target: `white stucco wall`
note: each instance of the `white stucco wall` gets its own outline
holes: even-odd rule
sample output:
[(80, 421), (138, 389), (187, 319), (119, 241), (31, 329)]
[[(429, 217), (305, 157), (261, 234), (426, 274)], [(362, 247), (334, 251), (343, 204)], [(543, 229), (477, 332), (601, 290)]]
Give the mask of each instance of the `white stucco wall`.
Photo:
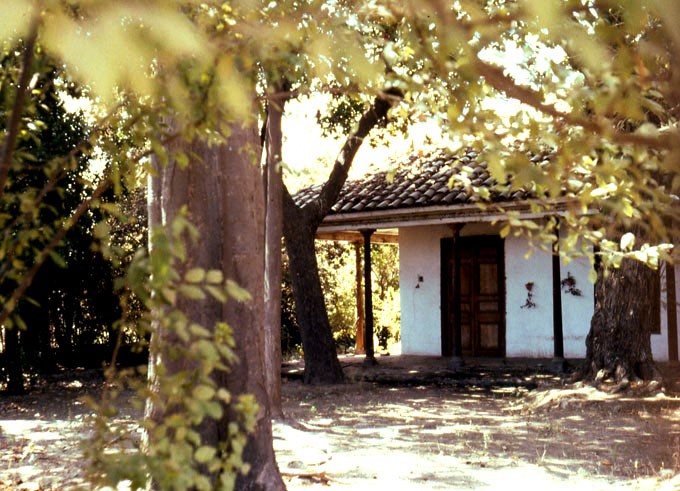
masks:
[[(551, 274), (551, 259), (548, 254), (535, 251), (528, 260), (524, 257), (528, 250), (526, 239), (518, 237), (506, 237), (505, 244), (506, 297), (506, 357), (551, 357), (553, 352), (552, 339), (552, 297)], [(528, 292), (525, 285), (533, 281), (532, 300), (536, 307), (523, 307), (527, 301)]]
[[(400, 261), (401, 332), (402, 354), (441, 355), (441, 265), (440, 239), (451, 236), (451, 230), (445, 226), (402, 227), (399, 232)], [(551, 256), (544, 252), (535, 252), (527, 259), (528, 246), (524, 238), (508, 237), (505, 242), (506, 308), (506, 357), (553, 357), (553, 346)], [(576, 287), (583, 291), (580, 297), (562, 291), (564, 349), (566, 357), (583, 357), (585, 353), (585, 337), (588, 331), (593, 310), (593, 288), (588, 279), (589, 264), (584, 260), (562, 264), (562, 278), (566, 278), (568, 271), (576, 279)], [(487, 224), (469, 224), (460, 231), (462, 236), (497, 234), (497, 228)], [(533, 294), (534, 308), (521, 308), (526, 303), (527, 293), (525, 286), (529, 281), (534, 283)]]
[(424, 355), (441, 355), (441, 315), (440, 290), (441, 286), (440, 255), (440, 238), (451, 235), (450, 229), (444, 226), (400, 228), (399, 233), (400, 291), (401, 321), (401, 348), (403, 354)]
[[(660, 300), (661, 304), (660, 315), (660, 324), (661, 330), (660, 334), (652, 334), (651, 339), (652, 353), (655, 360), (660, 361), (667, 361), (669, 356), (668, 345), (668, 324), (667, 309), (672, 307), (667, 304), (666, 264), (661, 265), (661, 277)], [(680, 266), (675, 265), (676, 289), (676, 299), (680, 299), (680, 281), (677, 279), (680, 278)], [(680, 318), (680, 310), (677, 304), (675, 306), (679, 320)]]
[[(506, 357), (553, 357), (554, 351), (552, 287), (552, 256), (546, 252), (535, 251), (526, 259), (529, 247), (524, 237), (508, 237), (505, 242), (506, 280)], [(581, 259), (572, 261), (567, 264), (561, 263), (561, 279), (565, 279), (569, 273), (576, 281), (575, 287), (581, 290), (581, 296), (576, 296), (563, 290), (561, 294), (562, 302), (563, 342), (565, 358), (580, 358), (585, 356), (585, 338), (589, 330), (594, 304), (594, 289), (588, 278), (590, 266), (587, 260)], [(525, 286), (529, 282), (533, 282), (533, 301), (537, 307), (526, 309), (527, 290)]]
[(576, 279), (576, 286), (581, 292), (581, 296), (574, 296), (563, 289), (561, 294), (562, 302), (564, 353), (566, 358), (584, 358), (586, 353), (585, 340), (590, 328), (590, 324), (594, 309), (594, 287), (588, 278), (591, 267), (590, 262), (585, 258), (572, 261), (566, 264), (563, 260), (561, 264), (561, 276), (562, 280), (566, 279), (569, 273)]

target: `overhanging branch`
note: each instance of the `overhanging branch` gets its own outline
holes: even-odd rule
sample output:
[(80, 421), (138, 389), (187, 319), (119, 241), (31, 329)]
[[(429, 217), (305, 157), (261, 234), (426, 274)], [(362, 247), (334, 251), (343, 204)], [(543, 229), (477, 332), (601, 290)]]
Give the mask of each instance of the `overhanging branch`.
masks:
[(343, 146), (327, 181), (323, 186), (317, 199), (307, 206), (314, 206), (314, 214), (317, 224), (321, 222), (336, 201), (347, 178), (349, 170), (356, 154), (364, 140), (375, 126), (385, 118), (389, 109), (404, 97), (400, 89), (392, 88), (378, 95), (369, 109), (360, 118), (356, 131), (348, 137)]
[(607, 121), (586, 118), (560, 111), (553, 105), (544, 103), (542, 95), (526, 87), (519, 85), (499, 67), (477, 60), (474, 65), (477, 72), (493, 87), (511, 97), (571, 126), (578, 126), (619, 143), (659, 149), (670, 149), (673, 145), (673, 139), (670, 134), (657, 137), (648, 136), (637, 133), (623, 132), (613, 127)]
[(37, 13), (32, 20), (28, 36), (25, 41), (23, 53), (22, 67), (16, 94), (7, 128), (7, 131), (3, 145), (0, 163), (0, 199), (3, 197), (19, 133), (21, 117), (29, 87), (33, 62), (35, 54), (35, 46), (38, 33), (39, 19)]

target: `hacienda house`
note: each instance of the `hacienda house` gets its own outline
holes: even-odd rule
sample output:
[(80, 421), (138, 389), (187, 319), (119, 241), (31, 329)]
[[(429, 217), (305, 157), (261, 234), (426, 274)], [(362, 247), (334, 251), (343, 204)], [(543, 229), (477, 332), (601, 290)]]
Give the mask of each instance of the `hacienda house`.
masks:
[[(486, 164), (476, 151), (467, 150), (456, 156), (441, 153), (411, 157), (397, 167), (391, 180), (384, 172), (346, 183), (338, 201), (318, 229), (317, 238), (338, 240), (363, 241), (366, 274), (370, 274), (370, 242), (394, 242), (399, 244), (399, 258), (402, 354), (459, 357), (521, 357), (562, 359), (585, 357), (585, 342), (594, 308), (594, 288), (588, 278), (591, 266), (586, 259), (577, 259), (565, 264), (556, 255), (538, 250), (527, 256), (530, 246), (526, 237), (509, 235), (502, 239), (500, 233), (505, 216), (501, 211), (515, 211), (524, 219), (545, 219), (542, 214), (532, 212), (527, 195), (520, 191), (512, 193), (490, 192), (494, 211), (481, 209), (461, 185), (450, 186), (451, 176), (464, 166), (474, 186), (489, 186), (492, 182)], [(669, 312), (668, 305), (675, 306), (679, 293), (676, 283), (677, 272), (662, 264), (658, 291), (651, 292), (658, 304), (659, 317), (652, 324), (652, 350), (656, 360), (678, 360), (677, 312)], [(316, 186), (297, 193), (296, 200), (303, 204), (319, 192)], [(370, 286), (366, 292), (366, 330), (371, 333)], [(365, 338), (367, 354), (372, 356), (372, 335)]]

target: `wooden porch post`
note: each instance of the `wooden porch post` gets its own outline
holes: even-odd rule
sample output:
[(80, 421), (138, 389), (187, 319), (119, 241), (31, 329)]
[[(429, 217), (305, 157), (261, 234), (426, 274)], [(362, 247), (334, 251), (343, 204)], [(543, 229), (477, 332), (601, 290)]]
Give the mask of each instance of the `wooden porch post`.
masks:
[(354, 242), (355, 254), (355, 263), (356, 299), (356, 310), (357, 316), (355, 342), (355, 354), (361, 354), (365, 353), (364, 327), (365, 321), (363, 300), (362, 273), (361, 242)]
[(461, 304), (460, 293), (461, 285), (460, 270), (461, 266), (460, 247), (460, 231), (461, 227), (458, 223), (451, 226), (453, 232), (452, 243), (452, 249), (454, 257), (453, 278), (453, 307), (454, 326), (453, 333), (453, 355), (448, 363), (450, 369), (456, 369), (464, 366), (462, 351), (462, 336), (461, 313)]
[(667, 318), (668, 340), (668, 358), (669, 362), (678, 362), (678, 337), (677, 314), (676, 282), (675, 265), (666, 261), (666, 302)]
[(555, 230), (557, 237), (553, 246), (552, 265), (553, 313), (554, 347), (554, 356), (552, 362), (553, 368), (563, 372), (566, 367), (564, 355), (562, 308), (561, 287), (561, 274), (559, 250), (559, 220), (558, 218)]
[(377, 364), (374, 354), (373, 337), (374, 324), (372, 298), (371, 265), (371, 236), (375, 230), (361, 230), (364, 240), (364, 287), (365, 309), (364, 343), (365, 355), (364, 365), (372, 366)]

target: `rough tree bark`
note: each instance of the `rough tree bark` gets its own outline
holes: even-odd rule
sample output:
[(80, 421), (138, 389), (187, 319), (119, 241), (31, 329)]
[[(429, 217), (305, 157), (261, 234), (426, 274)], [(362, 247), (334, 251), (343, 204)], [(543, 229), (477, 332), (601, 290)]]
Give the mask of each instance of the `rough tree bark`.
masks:
[[(201, 159), (182, 169), (174, 162), (157, 169), (158, 175), (151, 182), (149, 197), (149, 217), (151, 225), (171, 223), (183, 205), (187, 205), (190, 219), (201, 235), (200, 243), (190, 251), (189, 260), (182, 268), (198, 267), (222, 270), (226, 278), (231, 279), (250, 292), (252, 299), (242, 303), (230, 300), (224, 305), (211, 299), (199, 300), (178, 299), (179, 306), (190, 320), (209, 328), (224, 320), (232, 327), (239, 361), (229, 372), (216, 375), (218, 385), (227, 388), (235, 398), (241, 394), (254, 394), (260, 407), (255, 431), (249, 437), (244, 453), (244, 461), (250, 465), (249, 474), (238, 478), (236, 488), (240, 490), (280, 490), (285, 488), (277, 467), (273, 451), (271, 421), (265, 382), (264, 357), (264, 194), (259, 166), (249, 157), (259, 144), (257, 129), (254, 125), (242, 126), (234, 123), (228, 141), (221, 145), (212, 145), (197, 140), (181, 148), (189, 155), (196, 155)], [(216, 447), (227, 438), (228, 426), (234, 416), (227, 411), (219, 421), (207, 420), (198, 430), (204, 443)], [(163, 360), (167, 374), (191, 368), (186, 360), (167, 357)], [(148, 410), (148, 418), (157, 419), (164, 417), (159, 409), (152, 406)], [(168, 332), (157, 331), (152, 335), (158, 339), (168, 338)], [(158, 361), (152, 357), (150, 368)], [(171, 342), (180, 342), (175, 339), (165, 339)]]
[(264, 287), (265, 299), (265, 369), (271, 416), (275, 418), (283, 417), (281, 397), (281, 308), (282, 260), (281, 250), (283, 233), (283, 212), (282, 208), (283, 186), (281, 162), (282, 162), (282, 133), (281, 124), (285, 99), (271, 99), (268, 105), (265, 141), (266, 145), (266, 156), (264, 172), (265, 212), (265, 283)]
[(339, 363), (327, 313), (319, 277), (314, 244), (316, 230), (337, 199), (346, 179), (352, 162), (364, 139), (375, 126), (384, 119), (392, 105), (402, 97), (398, 90), (391, 90), (376, 97), (370, 109), (361, 117), (357, 129), (346, 141), (330, 175), (316, 199), (302, 207), (298, 207), (284, 185), (284, 233), (285, 245), (288, 252), (297, 320), (300, 327), (305, 362), (304, 381), (311, 384), (332, 384), (344, 382), (344, 375)]
[(654, 291), (655, 272), (642, 263), (632, 259), (625, 259), (619, 268), (609, 270), (607, 276), (601, 270), (595, 288), (596, 307), (591, 322), (591, 328), (586, 340), (586, 359), (582, 375), (584, 379), (599, 382), (610, 378), (623, 389), (633, 380), (640, 379), (649, 380), (660, 379), (660, 374), (652, 358), (650, 334), (650, 323), (654, 315), (658, 315), (653, 306), (653, 299), (649, 298), (648, 292)]

